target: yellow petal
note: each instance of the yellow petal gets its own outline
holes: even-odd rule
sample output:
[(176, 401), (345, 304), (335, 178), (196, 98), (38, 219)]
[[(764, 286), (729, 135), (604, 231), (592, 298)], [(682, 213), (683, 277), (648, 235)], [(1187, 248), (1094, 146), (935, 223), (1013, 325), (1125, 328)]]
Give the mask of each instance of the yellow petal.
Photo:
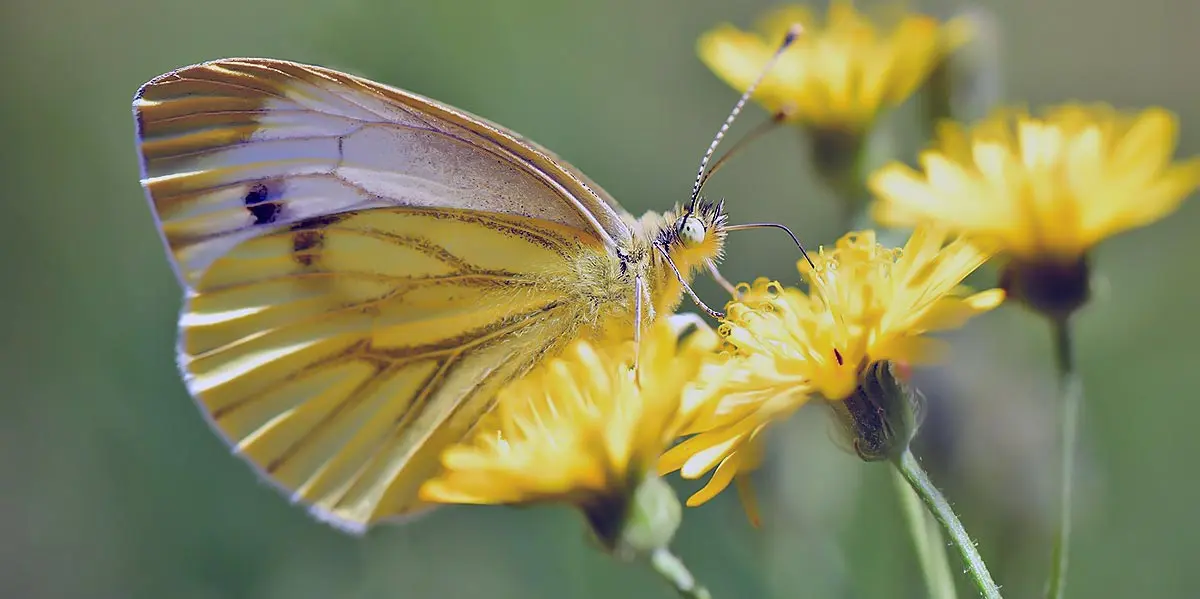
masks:
[(745, 427), (735, 426), (726, 431), (714, 433), (703, 433), (702, 436), (710, 438), (711, 445), (694, 453), (683, 465), (680, 469), (680, 475), (687, 479), (696, 479), (703, 475), (725, 459), (744, 439)]
[(927, 210), (932, 210), (938, 207), (937, 197), (932, 189), (918, 173), (908, 166), (898, 162), (894, 162), (881, 167), (870, 176), (868, 184), (872, 192), (880, 197), (886, 208), (911, 213), (921, 214)]
[[(880, 341), (873, 349), (872, 357), (876, 360), (889, 360), (909, 363), (914, 365), (931, 364), (944, 360), (949, 348), (948, 344), (940, 339), (913, 335), (892, 337)], [(849, 391), (838, 400), (850, 395)]]
[(931, 306), (929, 310), (922, 315), (918, 322), (914, 324), (924, 331), (931, 332), (960, 328), (971, 318), (985, 311), (990, 310), (997, 306), (1004, 298), (1004, 290), (994, 289), (966, 299), (953, 298), (937, 302)]
[(466, 504), (479, 504), (490, 503), (485, 498), (472, 494), (464, 493), (456, 487), (439, 480), (433, 480), (425, 483), (420, 488), (419, 495), (420, 499), (427, 502)]
[(970, 18), (962, 17), (956, 17), (945, 23), (942, 30), (942, 47), (944, 52), (950, 52), (955, 51), (974, 39), (978, 34), (978, 27)]
[(888, 102), (898, 104), (908, 97), (927, 77), (936, 64), (940, 42), (937, 21), (927, 17), (912, 16), (903, 20), (892, 34), (891, 45), (897, 49), (889, 77)]
[[(736, 440), (736, 436), (730, 435), (727, 429), (721, 433), (707, 432), (695, 435), (666, 450), (659, 459), (658, 472), (662, 475), (679, 470), (691, 462), (693, 457), (716, 445), (727, 445)], [(704, 471), (701, 472), (689, 478), (695, 478), (702, 475)], [(692, 467), (694, 470), (699, 462), (694, 462)]]
[[(699, 39), (697, 49), (700, 59), (719, 77), (732, 87), (740, 92), (746, 90), (759, 76), (775, 51), (760, 38), (752, 34), (743, 32), (726, 23), (704, 34)], [(756, 93), (756, 97), (771, 95), (769, 82), (765, 80)]]
[(1121, 231), (1143, 226), (1161, 219), (1176, 210), (1185, 199), (1200, 186), (1200, 156), (1171, 167), (1159, 177), (1153, 185), (1124, 202), (1120, 214), (1114, 215), (1105, 220), (1085, 214), (1088, 240), (1092, 244)]
[(1123, 164), (1143, 164), (1156, 171), (1169, 161), (1177, 140), (1178, 123), (1175, 115), (1161, 108), (1150, 108), (1139, 114), (1132, 126), (1119, 141), (1112, 154), (1112, 162)]
[(1006, 297), (1006, 292), (1001, 287), (980, 292), (968, 297), (965, 301), (974, 309), (981, 312), (993, 309), (997, 307), (1005, 301)]
[(729, 485), (738, 470), (736, 455), (731, 455), (722, 460), (711, 478), (706, 485), (686, 500), (687, 507), (696, 507), (712, 499)]
[(756, 493), (753, 487), (749, 472), (740, 472), (734, 476), (734, 482), (738, 491), (739, 497), (749, 520), (755, 528), (761, 528), (761, 516), (758, 504)]

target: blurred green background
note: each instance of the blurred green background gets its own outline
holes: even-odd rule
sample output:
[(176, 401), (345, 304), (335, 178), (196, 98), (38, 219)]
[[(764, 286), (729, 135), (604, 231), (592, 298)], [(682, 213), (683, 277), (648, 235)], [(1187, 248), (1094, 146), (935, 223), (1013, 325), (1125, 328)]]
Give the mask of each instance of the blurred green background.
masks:
[[(699, 63), (693, 49), (699, 33), (723, 20), (747, 27), (769, 3), (702, 0), (579, 2), (520, 0), (501, 2), (249, 0), (159, 1), (15, 0), (0, 6), (0, 180), (5, 210), (0, 238), (0, 385), (0, 597), (108, 599), (530, 597), (669, 597), (671, 592), (642, 568), (615, 563), (589, 546), (576, 515), (564, 509), (444, 509), (404, 527), (385, 527), (354, 539), (318, 523), (262, 483), (209, 432), (177, 376), (173, 348), (179, 295), (138, 182), (129, 100), (139, 84), (173, 67), (225, 56), (270, 56), (340, 68), (422, 93), (496, 120), (554, 149), (602, 184), (633, 212), (665, 208), (688, 193), (697, 161), (736, 96)], [(1096, 255), (1097, 298), (1080, 320), (1080, 356), (1088, 389), (1073, 560), (1068, 592), (1071, 597), (1192, 597), (1199, 581), (1200, 537), (1196, 381), (1200, 320), (1196, 316), (1200, 207), (1194, 200), (1171, 219), (1106, 243)], [(823, 410), (807, 409), (773, 432), (771, 457), (758, 478), (765, 523), (758, 531), (749, 526), (732, 491), (688, 514), (675, 547), (718, 597), (923, 597), (924, 593), (889, 474), (834, 447)], [(1046, 328), (1016, 307), (1005, 307), (957, 334), (954, 362), (924, 377), (940, 414), (928, 428), (924, 453), (1010, 597), (1037, 597), (1047, 564), (1049, 508), (1053, 505), (1054, 413)], [(1181, 154), (1200, 153), (1200, 5), (1190, 0), (1006, 0), (977, 5), (993, 14), (998, 29), (1002, 99), (1032, 104), (1103, 99), (1123, 108), (1163, 105), (1182, 116)], [(798, 132), (781, 129), (715, 176), (708, 193), (726, 198), (734, 222), (772, 220), (790, 224), (811, 247), (841, 235), (835, 200), (814, 181)], [(739, 280), (765, 274), (794, 283), (793, 253), (782, 234), (737, 233), (729, 241), (726, 275)], [(943, 0), (915, 5), (940, 16), (969, 6)], [(752, 107), (739, 131), (764, 118)], [(716, 287), (705, 281), (702, 294), (717, 299)]]

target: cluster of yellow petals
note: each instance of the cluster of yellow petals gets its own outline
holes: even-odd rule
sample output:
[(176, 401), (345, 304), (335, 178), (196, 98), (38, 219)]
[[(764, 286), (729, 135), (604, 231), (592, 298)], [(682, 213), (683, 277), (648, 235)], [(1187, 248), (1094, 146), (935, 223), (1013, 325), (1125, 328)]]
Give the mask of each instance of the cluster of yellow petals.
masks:
[(1108, 106), (1067, 105), (1050, 108), (1038, 117), (1021, 110), (1001, 109), (970, 128), (950, 122), (941, 124), (935, 144), (920, 156), (920, 172), (897, 162), (884, 167), (873, 175), (869, 184), (879, 199), (873, 215), (887, 225), (908, 226), (920, 222), (933, 222), (992, 244), (1011, 257), (1026, 263), (1071, 263), (1079, 260), (1093, 245), (1117, 233), (1151, 223), (1172, 212), (1200, 183), (1200, 157), (1177, 163), (1171, 162), (1179, 131), (1176, 118), (1164, 109), (1150, 108), (1136, 114), (1121, 113)]
[(596, 345), (584, 340), (575, 341), (560, 357), (550, 360), (499, 392), (496, 408), (478, 424), (471, 439), (442, 453), (443, 472), (421, 487), (422, 499), (438, 503), (509, 504), (554, 501), (582, 505), (626, 495), (649, 474), (654, 474), (660, 453), (673, 441), (691, 417), (680, 399), (704, 361), (714, 355), (720, 341), (711, 329), (703, 328), (678, 339), (679, 326), (664, 317), (644, 333), (635, 371), (632, 342)]
[(906, 364), (928, 363), (941, 355), (939, 342), (927, 334), (960, 326), (972, 316), (999, 306), (1005, 295), (997, 288), (972, 294), (961, 282), (991, 255), (963, 238), (950, 239), (944, 230), (918, 226), (903, 249), (890, 249), (878, 244), (872, 231), (847, 234), (831, 249), (823, 249), (813, 257), (815, 269), (803, 260), (798, 265), (809, 286), (809, 293), (762, 279), (743, 289), (742, 298), (730, 304), (720, 330), (727, 346), (725, 361), (705, 368), (700, 377), (713, 381), (709, 392), (719, 404), (693, 423), (687, 432), (696, 434), (667, 452), (660, 465), (660, 472), (679, 470), (684, 478), (697, 478), (716, 468), (708, 484), (688, 500), (689, 505), (701, 504), (722, 491), (737, 475), (757, 466), (761, 431), (769, 424), (794, 412), (813, 394), (835, 402), (853, 394), (864, 368), (871, 362), (885, 360)]
[(888, 19), (872, 19), (858, 12), (849, 1), (834, 0), (828, 10), (825, 24), (820, 24), (804, 6), (782, 6), (761, 19), (757, 32), (746, 32), (726, 23), (703, 35), (698, 42), (699, 57), (715, 74), (739, 91), (745, 91), (761, 73), (793, 24), (803, 25), (803, 32), (782, 56), (755, 92), (754, 99), (771, 111), (787, 110), (792, 120), (820, 128), (859, 132), (866, 130), (882, 110), (901, 104), (927, 79), (931, 71), (951, 52), (970, 38), (970, 26), (962, 19), (943, 23), (931, 17), (917, 14), (900, 14)]
[(887, 248), (877, 243), (874, 231), (851, 233), (840, 239), (831, 252), (823, 248), (814, 259), (815, 269), (800, 261), (800, 268), (810, 286), (811, 307), (810, 342), (824, 353), (812, 359), (814, 388), (828, 400), (840, 400), (850, 395), (858, 384), (859, 375), (868, 363), (884, 360), (908, 364), (928, 364), (942, 356), (942, 343), (926, 334), (960, 327), (971, 317), (1000, 305), (1005, 294), (999, 288), (973, 293), (961, 284), (964, 279), (987, 261), (992, 254), (965, 237), (950, 238), (945, 229), (929, 226), (918, 226), (902, 249)]

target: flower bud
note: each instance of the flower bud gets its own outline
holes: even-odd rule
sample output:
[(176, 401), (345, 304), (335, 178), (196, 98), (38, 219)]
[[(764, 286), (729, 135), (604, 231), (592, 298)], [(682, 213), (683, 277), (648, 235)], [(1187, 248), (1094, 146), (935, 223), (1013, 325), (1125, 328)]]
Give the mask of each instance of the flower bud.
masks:
[(679, 526), (682, 518), (682, 507), (672, 488), (663, 479), (650, 474), (627, 496), (610, 498), (606, 501), (584, 506), (584, 512), (593, 530), (604, 547), (620, 558), (627, 559), (650, 555), (656, 550), (667, 547)]
[(859, 385), (851, 395), (843, 400), (829, 402), (848, 436), (852, 446), (859, 457), (868, 462), (896, 459), (905, 451), (919, 426), (924, 405), (924, 397), (915, 389), (900, 379), (897, 366), (888, 361), (877, 361), (868, 365), (859, 377)]

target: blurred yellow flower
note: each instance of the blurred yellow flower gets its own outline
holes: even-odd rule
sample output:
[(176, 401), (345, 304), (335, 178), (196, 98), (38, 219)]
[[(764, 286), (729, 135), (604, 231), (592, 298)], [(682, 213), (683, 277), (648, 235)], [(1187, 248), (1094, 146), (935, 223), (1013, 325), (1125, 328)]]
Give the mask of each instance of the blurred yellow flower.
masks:
[(644, 332), (636, 377), (632, 365), (632, 342), (598, 347), (584, 340), (575, 342), (564, 354), (542, 365), (500, 392), (495, 409), (478, 424), (472, 437), (442, 454), (443, 472), (422, 487), (421, 498), (431, 502), (479, 504), (520, 504), (542, 502), (563, 502), (579, 506), (594, 519), (596, 509), (619, 518), (623, 507), (647, 475), (654, 475), (659, 455), (687, 423), (690, 415), (681, 409), (682, 392), (720, 343), (711, 329), (699, 329), (680, 341), (666, 317)]
[(1151, 108), (1136, 114), (1121, 113), (1108, 106), (1065, 105), (1049, 109), (1040, 117), (1015, 109), (1000, 110), (969, 129), (958, 124), (942, 123), (936, 144), (920, 156), (921, 172), (898, 163), (889, 164), (872, 175), (869, 186), (879, 198), (873, 214), (885, 224), (905, 226), (928, 220), (993, 244), (1017, 262), (1072, 264), (1081, 260), (1090, 248), (1113, 234), (1151, 223), (1172, 212), (1200, 183), (1200, 157), (1172, 164), (1178, 129), (1177, 119), (1165, 109)]
[(699, 57), (715, 74), (739, 91), (744, 91), (758, 77), (792, 25), (800, 23), (805, 29), (755, 91), (754, 99), (772, 112), (786, 111), (791, 120), (820, 129), (858, 133), (868, 129), (880, 112), (905, 101), (926, 79), (943, 58), (970, 38), (970, 27), (965, 19), (942, 23), (925, 15), (903, 14), (897, 18), (873, 20), (858, 12), (848, 0), (834, 0), (829, 7), (825, 25), (818, 24), (806, 6), (782, 6), (761, 19), (757, 32), (746, 32), (726, 23), (704, 34), (698, 42)]
[(990, 254), (962, 238), (950, 240), (943, 230), (918, 226), (903, 249), (888, 249), (876, 242), (874, 231), (849, 233), (830, 250), (823, 248), (813, 257), (815, 270), (802, 260), (797, 264), (809, 285), (809, 294), (762, 278), (744, 290), (743, 297), (727, 306), (727, 315), (719, 330), (728, 347), (726, 361), (706, 366), (699, 378), (713, 380), (711, 394), (718, 406), (698, 418), (686, 432), (699, 433), (666, 452), (659, 471), (680, 470), (682, 477), (695, 479), (716, 468), (710, 483), (688, 500), (688, 506), (703, 503), (724, 489), (736, 476), (757, 465), (759, 435), (767, 425), (791, 414), (815, 394), (835, 403), (854, 394), (869, 363), (888, 361), (906, 365), (927, 363), (939, 358), (941, 345), (927, 333), (959, 327), (972, 316), (999, 306), (1005, 295), (999, 288), (972, 294), (960, 283), (987, 260)]

